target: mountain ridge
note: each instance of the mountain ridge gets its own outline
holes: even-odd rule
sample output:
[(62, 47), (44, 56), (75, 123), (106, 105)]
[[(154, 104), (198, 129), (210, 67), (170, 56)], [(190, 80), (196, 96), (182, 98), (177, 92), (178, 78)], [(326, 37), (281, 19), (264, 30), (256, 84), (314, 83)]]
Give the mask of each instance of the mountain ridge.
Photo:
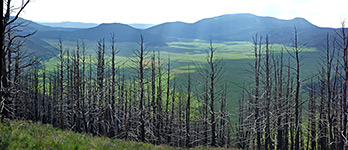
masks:
[(92, 23), (76, 22), (69, 21), (65, 21), (63, 22), (36, 22), (39, 24), (52, 27), (70, 28), (89, 28), (94, 27), (100, 24)]
[(103, 23), (91, 28), (58, 28), (46, 26), (27, 20), (30, 24), (25, 28), (29, 31), (38, 31), (34, 36), (38, 40), (47, 39), (56, 39), (60, 38), (64, 40), (73, 41), (84, 39), (95, 41), (105, 38), (109, 38), (111, 33), (115, 33), (118, 42), (139, 42), (139, 35), (143, 35), (147, 44), (151, 46), (165, 46), (167, 42), (179, 41), (183, 39), (194, 39), (209, 40), (211, 39), (217, 42), (222, 41), (252, 41), (252, 37), (256, 34), (264, 35), (268, 33), (271, 43), (286, 44), (291, 43), (291, 39), (295, 28), (297, 30), (300, 40), (304, 42), (309, 42), (308, 46), (317, 48), (322, 46), (321, 40), (325, 37), (327, 33), (331, 33), (336, 29), (332, 28), (325, 28), (319, 27), (311, 23), (304, 18), (298, 17), (289, 20), (283, 19), (278, 19), (274, 17), (266, 16), (258, 16), (253, 14), (243, 13), (241, 14), (228, 14), (199, 20), (193, 23), (187, 23), (179, 21), (162, 23), (145, 29), (139, 29), (127, 24), (117, 23)]

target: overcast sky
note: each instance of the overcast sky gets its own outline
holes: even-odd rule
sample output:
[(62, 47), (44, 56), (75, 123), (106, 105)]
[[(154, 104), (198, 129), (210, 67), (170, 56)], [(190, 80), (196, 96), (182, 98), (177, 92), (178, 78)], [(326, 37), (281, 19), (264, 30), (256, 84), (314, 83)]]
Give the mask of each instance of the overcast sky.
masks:
[[(174, 21), (180, 21), (192, 23), (201, 19), (225, 14), (244, 13), (250, 13), (261, 16), (270, 16), (282, 19), (292, 19), (296, 17), (302, 17), (316, 25), (322, 27), (339, 27), (341, 21), (348, 17), (348, 0), (32, 0), (21, 17), (31, 20), (41, 22), (57, 22), (68, 21), (92, 23), (111, 23), (115, 22), (122, 23), (145, 23), (156, 24)], [(12, 0), (17, 1), (21, 2), (21, 0)]]

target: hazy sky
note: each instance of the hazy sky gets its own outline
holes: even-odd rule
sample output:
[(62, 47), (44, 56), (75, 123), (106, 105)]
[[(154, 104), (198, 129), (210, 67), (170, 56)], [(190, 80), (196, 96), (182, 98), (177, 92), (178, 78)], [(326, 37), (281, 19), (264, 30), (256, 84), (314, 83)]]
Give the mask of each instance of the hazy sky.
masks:
[[(292, 19), (296, 17), (302, 17), (321, 27), (339, 27), (341, 21), (348, 17), (348, 0), (237, 0), (150, 0), (32, 0), (22, 15), (23, 18), (42, 22), (53, 22), (70, 21), (92, 23), (110, 23), (114, 22), (125, 23), (146, 23), (157, 24), (172, 21), (181, 21), (191, 23), (204, 18), (217, 16), (225, 14), (242, 13), (251, 13), (262, 16), (270, 16), (282, 19)], [(20, 2), (22, 0), (13, 0)]]

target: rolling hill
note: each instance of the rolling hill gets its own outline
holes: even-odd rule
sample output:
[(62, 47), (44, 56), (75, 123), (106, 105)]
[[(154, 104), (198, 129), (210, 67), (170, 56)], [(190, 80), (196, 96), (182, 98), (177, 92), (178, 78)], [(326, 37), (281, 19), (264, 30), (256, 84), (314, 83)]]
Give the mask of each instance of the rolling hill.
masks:
[(174, 22), (169, 22), (157, 25), (144, 29), (138, 29), (126, 24), (116, 23), (106, 23), (90, 28), (71, 28), (51, 27), (43, 25), (27, 20), (21, 19), (21, 21), (26, 21), (28, 25), (24, 28), (25, 32), (29, 32), (38, 31), (35, 35), (29, 38), (27, 46), (31, 51), (36, 51), (40, 53), (39, 55), (46, 56), (49, 54), (56, 53), (53, 46), (44, 41), (48, 39), (56, 39), (60, 38), (65, 41), (76, 41), (82, 39), (92, 41), (96, 41), (105, 38), (109, 38), (111, 33), (115, 33), (118, 42), (138, 42), (140, 34), (144, 36), (146, 43), (150, 46), (166, 46), (168, 42), (176, 42), (189, 39), (194, 39), (207, 40), (212, 39), (217, 42), (232, 41), (251, 41), (253, 36), (257, 33), (264, 35), (269, 34), (271, 43), (287, 44), (291, 42), (290, 38), (293, 34), (295, 26), (296, 27), (301, 41), (308, 42), (307, 46), (314, 47), (322, 47), (322, 39), (324, 39), (327, 33), (333, 33), (333, 28), (321, 28), (312, 24), (303, 18), (296, 18), (289, 20), (283, 20), (272, 17), (257, 16), (252, 14), (229, 14), (200, 20), (194, 23)]
[(284, 20), (278, 19), (271, 17), (263, 17), (250, 14), (233, 14), (231, 15), (226, 15), (210, 18), (204, 19), (191, 24), (180, 22), (164, 23), (145, 30), (146, 32), (158, 35), (168, 36), (180, 38), (189, 38), (209, 40), (210, 38), (215, 40), (226, 41), (251, 41), (252, 37), (257, 33), (262, 34), (270, 34), (271, 42), (284, 44), (289, 42), (289, 35), (292, 35), (294, 31), (294, 27), (296, 27), (298, 31), (299, 35), (303, 41), (314, 41), (308, 45), (316, 47), (318, 43), (314, 42), (319, 38), (322, 39), (327, 32), (332, 32), (332, 29), (320, 28), (312, 24), (303, 18), (297, 18), (290, 20)]

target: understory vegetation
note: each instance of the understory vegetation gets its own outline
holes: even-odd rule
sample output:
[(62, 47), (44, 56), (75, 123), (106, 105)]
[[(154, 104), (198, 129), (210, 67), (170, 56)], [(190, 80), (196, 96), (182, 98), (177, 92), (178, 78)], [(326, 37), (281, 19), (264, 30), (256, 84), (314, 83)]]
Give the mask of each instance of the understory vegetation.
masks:
[[(10, 149), (8, 150), (17, 149), (48, 149), (46, 150), (55, 149), (77, 149), (81, 150), (94, 149), (109, 149), (150, 150), (157, 150), (155, 149), (164, 150), (180, 149), (163, 145), (159, 145), (157, 146), (145, 143), (140, 142), (128, 141), (117, 139), (112, 139), (104, 137), (100, 137), (94, 136), (90, 134), (82, 134), (70, 131), (65, 131), (58, 128), (54, 128), (52, 125), (29, 121), (9, 120), (0, 123), (0, 149)], [(201, 149), (212, 149), (214, 148), (203, 147), (199, 148), (194, 148), (198, 150)]]

